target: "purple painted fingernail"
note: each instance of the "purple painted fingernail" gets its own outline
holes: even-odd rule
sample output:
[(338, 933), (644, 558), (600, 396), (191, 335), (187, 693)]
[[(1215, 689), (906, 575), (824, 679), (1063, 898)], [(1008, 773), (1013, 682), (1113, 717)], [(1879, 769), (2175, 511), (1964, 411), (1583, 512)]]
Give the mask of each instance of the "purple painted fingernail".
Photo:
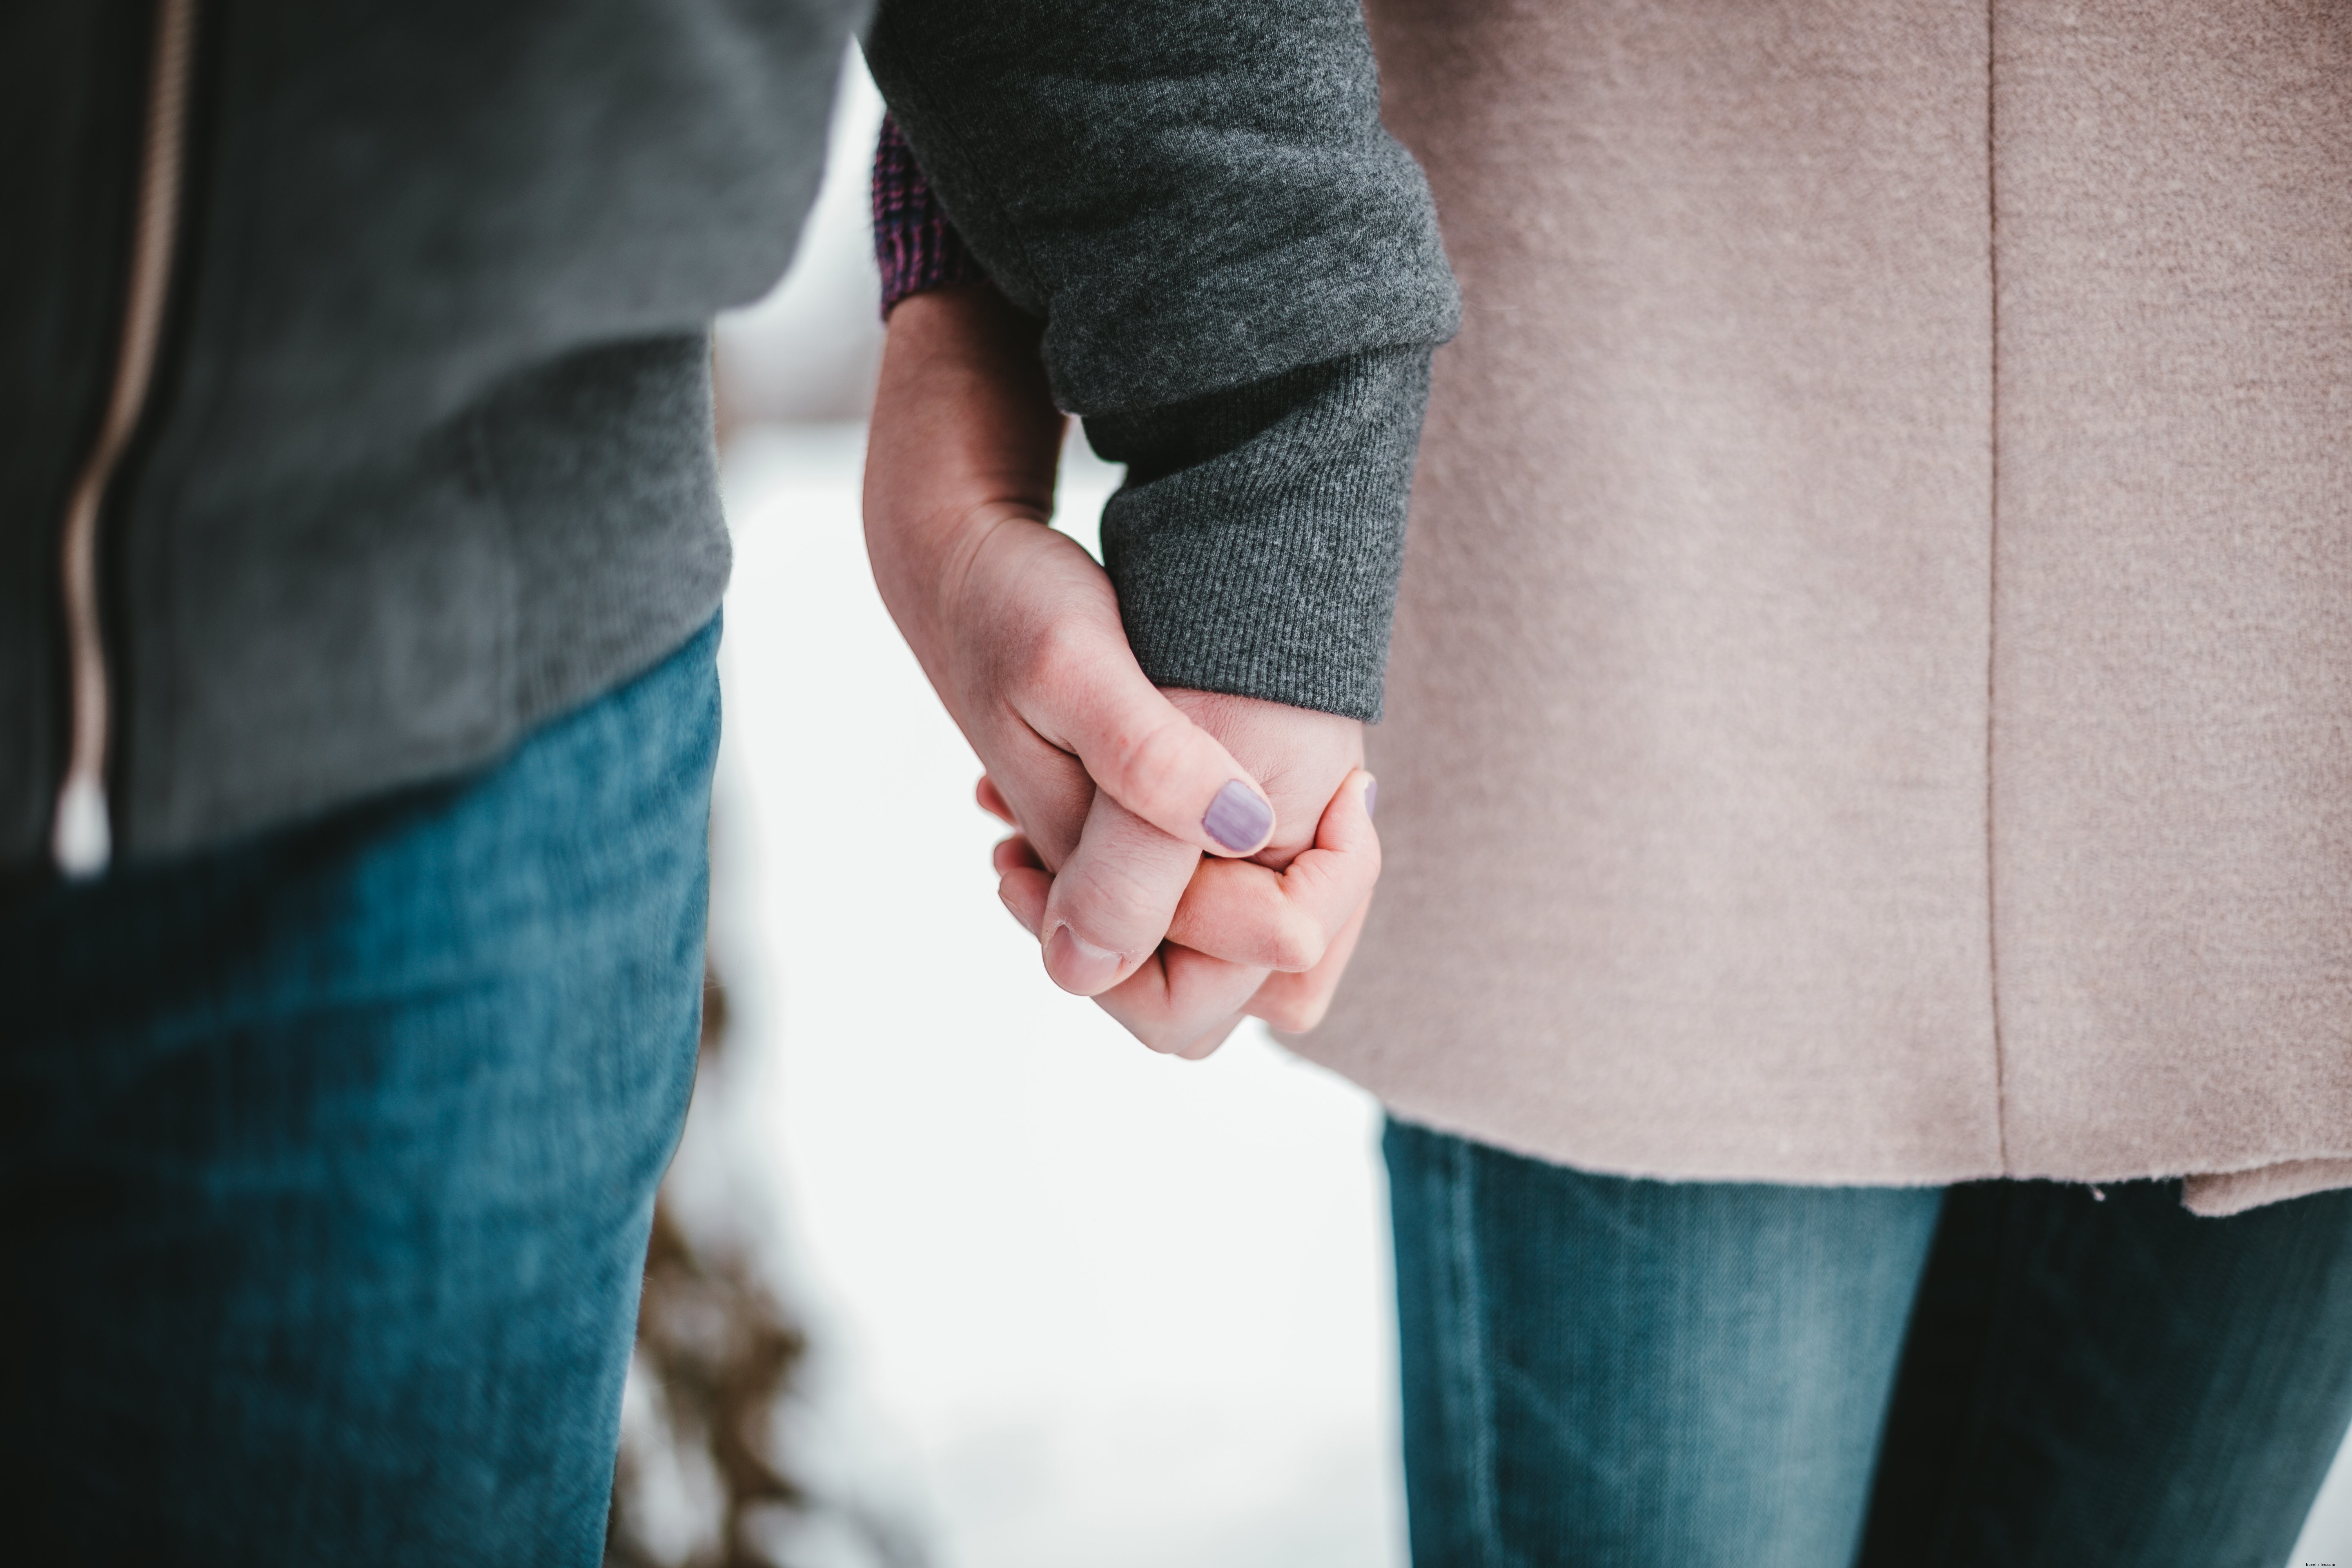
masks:
[(1364, 808), (1368, 818), (1374, 815), (1379, 789), (1377, 779), (1368, 782), (1364, 795)]
[(1218, 793), (1202, 818), (1203, 830), (1219, 845), (1238, 854), (1253, 850), (1265, 839), (1273, 826), (1274, 815), (1270, 805), (1240, 780), (1229, 781)]

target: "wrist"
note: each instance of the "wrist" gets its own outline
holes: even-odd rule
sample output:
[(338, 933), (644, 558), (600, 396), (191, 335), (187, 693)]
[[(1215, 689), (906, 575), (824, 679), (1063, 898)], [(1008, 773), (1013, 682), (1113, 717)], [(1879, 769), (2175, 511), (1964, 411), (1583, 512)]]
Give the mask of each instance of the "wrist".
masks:
[(986, 284), (930, 290), (904, 300), (891, 314), (869, 433), (864, 504), (869, 558), (887, 606), (929, 668), (934, 627), (946, 624), (984, 540), (1007, 522), (1043, 524), (1050, 513), (1064, 419), (1049, 400), (1035, 354), (1036, 323), (1014, 310)]

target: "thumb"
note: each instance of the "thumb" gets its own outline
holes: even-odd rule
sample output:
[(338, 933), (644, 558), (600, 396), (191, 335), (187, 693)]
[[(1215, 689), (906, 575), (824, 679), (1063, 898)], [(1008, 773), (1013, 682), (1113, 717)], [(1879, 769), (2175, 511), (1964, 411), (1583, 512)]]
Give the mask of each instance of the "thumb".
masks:
[(1199, 851), (1147, 824), (1105, 793), (1097, 794), (1076, 847), (1055, 876), (1041, 924), (1045, 967), (1057, 984), (1080, 995), (1095, 995), (1129, 978), (1159, 947), (1193, 870), (1203, 864)]
[(1276, 822), (1267, 793), (1217, 740), (1178, 710), (1144, 675), (1121, 638), (1086, 656), (1061, 661), (1041, 700), (1023, 715), (1041, 735), (1076, 754), (1098, 789), (1143, 820), (1188, 847), (1217, 856), (1247, 857), (1265, 847)]

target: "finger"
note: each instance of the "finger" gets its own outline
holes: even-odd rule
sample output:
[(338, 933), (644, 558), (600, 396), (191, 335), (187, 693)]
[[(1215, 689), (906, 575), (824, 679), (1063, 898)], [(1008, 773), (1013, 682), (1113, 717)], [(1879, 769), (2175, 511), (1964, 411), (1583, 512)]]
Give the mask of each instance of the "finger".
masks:
[(1094, 783), (1139, 818), (1196, 850), (1216, 855), (1246, 857), (1264, 847), (1276, 828), (1275, 812), (1265, 789), (1213, 735), (1188, 718), (1147, 679), (1124, 645), (1099, 647), (1091, 633), (1079, 633), (1084, 646), (1055, 646), (1040, 658), (1045, 675), (1016, 700), (1016, 707), (1043, 738), (1075, 753)]
[[(1013, 719), (987, 758), (985, 784), (1003, 810), (995, 814), (1011, 822), (1030, 841), (1049, 871), (1066, 859), (1075, 847), (1097, 788), (1076, 756), (1045, 742), (1025, 724)], [(983, 809), (995, 809), (982, 799)]]
[(1017, 818), (1013, 809), (990, 776), (983, 773), (975, 788), (975, 799), (981, 808), (1009, 826), (1018, 826)]
[(999, 899), (1032, 938), (1037, 937), (1042, 930), (1045, 910), (1050, 891), (1050, 879), (1043, 869), (1033, 866), (1016, 865), (1000, 868)]
[(1171, 1054), (1188, 1060), (1202, 1060), (1215, 1052), (1225, 1041), (1248, 1015), (1245, 1011), (1238, 1011), (1230, 1015), (1191, 1044)]
[[(1242, 1010), (1265, 974), (1179, 949), (1164, 948), (1146, 961), (1129, 980), (1096, 999), (1111, 1016), (1154, 1049), (1199, 1060), (1213, 1051), (1246, 1015)], [(1001, 871), (1000, 898), (1020, 923), (1034, 936), (1042, 924), (1051, 881), (1027, 855), (1025, 841), (1012, 837), (996, 847)]]
[(1030, 841), (1024, 836), (1016, 834), (999, 842), (993, 848), (992, 858), (994, 868), (1001, 876), (1021, 868), (1047, 870)]
[(1200, 1057), (1212, 1052), (1239, 1021), (1243, 1010), (1265, 979), (1267, 972), (1226, 963), (1172, 944), (1158, 951), (1124, 983), (1095, 998), (1099, 1005), (1148, 1047), (1167, 1054)]
[(1167, 836), (1104, 793), (1096, 795), (1076, 847), (1055, 877), (1043, 926), (1045, 966), (1057, 984), (1078, 994), (1096, 995), (1126, 980), (1156, 951), (1201, 856), (1192, 846)]
[(1381, 870), (1381, 850), (1368, 809), (1372, 776), (1359, 768), (1349, 774), (1324, 810), (1313, 847), (1299, 855), (1279, 876), (1254, 864), (1223, 860), (1202, 860), (1171, 920), (1167, 940), (1234, 963), (1298, 973), (1314, 969), (1348, 921), (1368, 898)]
[(1335, 937), (1320, 963), (1304, 973), (1271, 973), (1248, 1004), (1246, 1011), (1283, 1034), (1302, 1035), (1318, 1026), (1325, 1016), (1360, 936), (1370, 907), (1369, 900), (1358, 909)]

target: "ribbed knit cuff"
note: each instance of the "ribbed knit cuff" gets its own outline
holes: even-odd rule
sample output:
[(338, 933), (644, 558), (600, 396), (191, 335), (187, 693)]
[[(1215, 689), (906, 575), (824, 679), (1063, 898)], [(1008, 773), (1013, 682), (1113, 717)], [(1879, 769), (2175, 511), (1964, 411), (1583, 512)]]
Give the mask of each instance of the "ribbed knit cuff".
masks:
[(1427, 394), (1430, 350), (1412, 345), (1370, 352), (1164, 408), (1087, 418), (1088, 439), (1106, 459), (1129, 464), (1128, 481), (1105, 509), (1101, 539), (1129, 639), (1144, 671), (1157, 684), (1259, 698), (1374, 721), (1379, 719), (1415, 451)]
[(877, 148), (871, 180), (874, 239), (882, 284), (880, 312), (885, 319), (899, 300), (911, 294), (948, 285), (982, 280), (985, 277), (940, 205), (895, 121), (886, 115)]

